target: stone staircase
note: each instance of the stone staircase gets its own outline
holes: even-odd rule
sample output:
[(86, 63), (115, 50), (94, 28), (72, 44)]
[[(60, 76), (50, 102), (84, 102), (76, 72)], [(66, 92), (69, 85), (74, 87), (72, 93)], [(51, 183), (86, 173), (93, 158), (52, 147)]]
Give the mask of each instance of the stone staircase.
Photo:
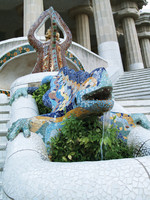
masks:
[(0, 200), (1, 200), (5, 199), (3, 198), (2, 181), (2, 175), (4, 163), (6, 154), (7, 138), (6, 139), (7, 131), (7, 123), (9, 120), (10, 107), (8, 101), (9, 103), (9, 100), (5, 94), (0, 94)]
[(134, 71), (126, 72), (123, 74), (115, 84), (113, 87), (113, 91), (115, 98), (116, 101), (121, 105), (130, 113), (142, 113), (146, 115), (149, 119), (150, 121), (150, 68), (146, 68), (148, 69), (142, 69)]

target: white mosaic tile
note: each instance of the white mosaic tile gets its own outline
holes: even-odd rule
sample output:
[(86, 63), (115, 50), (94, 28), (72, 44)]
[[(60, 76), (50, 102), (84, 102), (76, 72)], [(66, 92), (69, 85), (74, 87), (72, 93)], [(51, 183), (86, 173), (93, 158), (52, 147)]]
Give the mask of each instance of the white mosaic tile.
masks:
[[(36, 134), (32, 134), (32, 136), (27, 139), (20, 135), (12, 142), (9, 142), (8, 152), (8, 159), (5, 166), (4, 177), (4, 187), (7, 191), (7, 193), (15, 199), (36, 199), (41, 200), (45, 198), (52, 199), (90, 199), (128, 199), (136, 199), (140, 198), (146, 200), (150, 199), (150, 180), (146, 172), (141, 163), (150, 165), (150, 160), (149, 156), (147, 157), (132, 159), (126, 159), (105, 161), (91, 162), (65, 163), (54, 163), (42, 160), (43, 156), (41, 158), (40, 152), (44, 155), (47, 153), (42, 148), (42, 140)], [(11, 146), (15, 147), (15, 151), (12, 147)]]

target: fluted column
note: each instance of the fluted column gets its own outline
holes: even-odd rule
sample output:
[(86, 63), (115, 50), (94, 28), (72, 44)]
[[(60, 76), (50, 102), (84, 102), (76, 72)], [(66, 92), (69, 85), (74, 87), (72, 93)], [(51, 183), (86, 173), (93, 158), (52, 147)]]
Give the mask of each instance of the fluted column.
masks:
[(124, 34), (125, 44), (127, 59), (127, 71), (140, 69), (144, 68), (139, 42), (135, 25), (135, 18), (136, 20), (139, 16), (139, 13), (137, 3), (133, 1), (121, 1), (120, 5), (120, 9), (117, 14), (118, 17), (122, 23), (123, 30)]
[(91, 44), (90, 35), (89, 18), (92, 14), (92, 7), (88, 6), (80, 6), (76, 7), (70, 10), (70, 15), (75, 18), (76, 24), (76, 35), (77, 43), (81, 44), (81, 45), (90, 50), (91, 50)]
[(76, 28), (77, 42), (88, 49), (91, 50), (90, 34), (89, 23), (89, 19), (87, 14), (79, 14), (75, 17), (76, 21)]
[(123, 67), (120, 52), (119, 46), (117, 38), (115, 26), (113, 16), (111, 7), (110, 2), (110, 0), (93, 0), (93, 8), (95, 24), (96, 34), (98, 47), (98, 51), (99, 55), (105, 59), (108, 63), (108, 67), (109, 66), (107, 70), (109, 74), (109, 75), (114, 77), (113, 79), (118, 76), (118, 75), (123, 73)]
[(143, 60), (145, 68), (150, 68), (150, 40), (147, 38), (143, 38), (145, 39), (141, 39), (140, 42), (142, 53)]
[(149, 68), (150, 66), (150, 19), (149, 21), (150, 17), (150, 13), (141, 13), (139, 18), (136, 22), (136, 26), (138, 34), (139, 40), (140, 40), (140, 44), (144, 66), (145, 68)]
[(144, 68), (143, 64), (142, 57), (140, 49), (140, 47), (136, 30), (135, 25), (134, 19), (129, 17), (125, 18), (124, 18), (122, 22), (124, 33), (125, 40), (125, 44), (127, 59), (128, 66), (127, 69), (128, 71), (133, 70)]
[[(43, 10), (43, 0), (24, 0), (24, 36), (27, 36), (29, 30), (31, 26), (37, 19), (39, 17)], [(39, 36), (43, 36), (44, 34), (44, 27), (43, 27), (39, 30), (38, 34)]]

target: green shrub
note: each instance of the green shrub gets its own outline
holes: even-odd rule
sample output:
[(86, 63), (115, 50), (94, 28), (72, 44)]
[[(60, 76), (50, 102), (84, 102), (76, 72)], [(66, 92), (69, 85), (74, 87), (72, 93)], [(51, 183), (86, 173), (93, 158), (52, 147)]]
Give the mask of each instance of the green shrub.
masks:
[(34, 98), (37, 104), (39, 112), (39, 114), (43, 114), (50, 113), (51, 111), (51, 109), (46, 107), (43, 103), (42, 99), (43, 95), (47, 92), (48, 89), (49, 91), (50, 85), (49, 83), (46, 84), (44, 84), (39, 87), (33, 94), (33, 98)]
[[(92, 161), (101, 160), (101, 148), (103, 127), (100, 123), (98, 117), (90, 117), (83, 119), (79, 119), (72, 116), (64, 122), (63, 128), (58, 133), (58, 135), (51, 139), (50, 146), (48, 150), (50, 152), (49, 156), (52, 161), (63, 162), (67, 162), (88, 161)], [(103, 160), (114, 159), (122, 158), (133, 157), (133, 148), (129, 148), (121, 139), (117, 139), (117, 135), (118, 129), (112, 126), (110, 126), (105, 132), (103, 140)]]

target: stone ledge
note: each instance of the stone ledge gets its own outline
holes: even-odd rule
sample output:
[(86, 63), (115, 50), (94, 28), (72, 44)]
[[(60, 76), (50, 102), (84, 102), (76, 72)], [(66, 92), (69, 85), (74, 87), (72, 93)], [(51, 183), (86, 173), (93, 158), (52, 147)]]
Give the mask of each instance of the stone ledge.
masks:
[(138, 33), (138, 37), (141, 39), (143, 39), (146, 38), (144, 39), (148, 38), (149, 40), (150, 36), (150, 32), (140, 32), (142, 33)]
[(150, 22), (150, 13), (141, 13), (140, 16), (136, 21), (136, 26), (138, 26), (148, 24), (149, 26)]
[(89, 16), (93, 16), (93, 8), (92, 7), (88, 5), (87, 6), (83, 5), (85, 6), (78, 6), (74, 8), (70, 9), (69, 14), (71, 17), (74, 17), (79, 14), (87, 14)]
[[(131, 0), (132, 2), (136, 2), (138, 6), (139, 10), (140, 9), (145, 5), (147, 5), (147, 1), (145, 0)], [(122, 1), (118, 0), (110, 0), (111, 2), (111, 4), (121, 4), (119, 3), (127, 0), (120, 0)]]
[(135, 19), (138, 19), (140, 15), (138, 10), (134, 8), (126, 8), (117, 12), (117, 16), (116, 17), (121, 20), (122, 18), (131, 17)]

